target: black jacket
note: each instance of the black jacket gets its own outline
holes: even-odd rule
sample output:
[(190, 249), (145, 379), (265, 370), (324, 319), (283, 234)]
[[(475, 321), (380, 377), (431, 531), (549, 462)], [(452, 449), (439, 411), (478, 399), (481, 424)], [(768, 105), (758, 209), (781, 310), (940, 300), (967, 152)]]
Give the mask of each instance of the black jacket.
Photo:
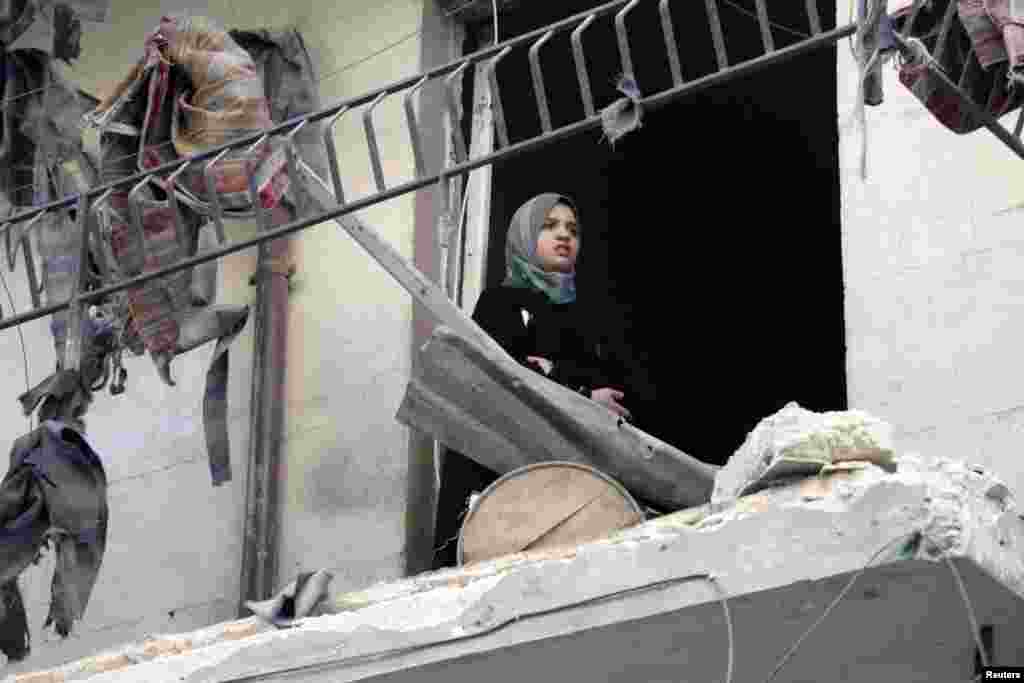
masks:
[(553, 304), (541, 293), (523, 288), (495, 287), (483, 291), (472, 317), (487, 332), (515, 359), (531, 368), (527, 356), (540, 356), (554, 363), (548, 379), (589, 396), (592, 390), (604, 387), (622, 388), (623, 372), (608, 352), (608, 341), (579, 303)]
[[(621, 331), (623, 318), (605, 306), (599, 313), (581, 303), (553, 304), (541, 293), (523, 288), (494, 287), (485, 290), (477, 302), (473, 318), (511, 356), (529, 368), (527, 356), (539, 356), (554, 363), (549, 379), (588, 396), (592, 390), (604, 387), (624, 390), (626, 394), (623, 404), (637, 417), (636, 402), (630, 402), (630, 396), (637, 384), (637, 370), (643, 368), (626, 353)], [(446, 450), (443, 459), (435, 532), (435, 551), (432, 568), (437, 569), (457, 564), (457, 539), (469, 497), (474, 492), (481, 492), (498, 478), (497, 474), (458, 452)]]
[(107, 481), (100, 458), (78, 432), (57, 421), (45, 421), (38, 428), (16, 440), (10, 453), (10, 466), (0, 485), (0, 650), (13, 661), (23, 659), (29, 652), (29, 634), (22, 601), (17, 584), (18, 575), (35, 561), (45, 546), (54, 546), (57, 562), (52, 584), (52, 600), (45, 626), (53, 624), (59, 635), (67, 637), (74, 622), (82, 617), (96, 580), (105, 550), (108, 520)]

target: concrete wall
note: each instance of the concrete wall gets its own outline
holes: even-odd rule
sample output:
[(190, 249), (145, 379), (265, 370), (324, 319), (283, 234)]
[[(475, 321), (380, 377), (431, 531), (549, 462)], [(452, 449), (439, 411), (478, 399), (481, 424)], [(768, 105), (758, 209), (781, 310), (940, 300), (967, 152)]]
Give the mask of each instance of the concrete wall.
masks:
[[(849, 406), (867, 409), (895, 423), (900, 446), (928, 455), (945, 456), (985, 465), (1006, 478), (1012, 489), (1024, 492), (1024, 466), (1019, 457), (1024, 435), (1024, 367), (1019, 342), (1024, 331), (1024, 235), (1021, 231), (1024, 163), (985, 129), (961, 137), (942, 127), (897, 80), (894, 68), (884, 68), (885, 104), (868, 110), (868, 181), (859, 180), (860, 131), (845, 125), (856, 99), (856, 71), (845, 43), (838, 51), (844, 256)], [(847, 21), (847, 5), (839, 10), (839, 22)]]
[[(407, 379), (411, 353), (411, 299), (334, 224), (315, 227), (293, 240), (295, 272), (289, 327), (285, 460), (281, 478), (280, 579), (287, 582), (300, 568), (332, 568), (336, 587), (353, 589), (404, 573), (406, 496), (418, 486), (408, 480), (408, 433), (393, 420)], [(52, 557), (24, 574), (22, 581), (32, 626), (34, 655), (6, 672), (43, 668), (154, 632), (175, 632), (234, 618), (238, 597), (248, 441), (253, 321), (231, 349), (230, 403), (233, 482), (215, 490), (210, 484), (201, 419), (202, 391), (212, 346), (200, 348), (172, 363), (178, 388), (164, 387), (147, 358), (127, 359), (128, 391), (120, 397), (99, 394), (88, 420), (90, 440), (104, 460), (109, 477), (111, 518), (107, 555), (84, 621), (68, 641), (41, 631), (49, 599)], [(379, 3), (257, 0), (241, 3), (224, 0), (114, 0), (109, 24), (85, 24), (82, 58), (67, 75), (99, 95), (139, 57), (142, 38), (163, 13), (185, 9), (217, 18), (232, 28), (297, 25), (313, 55), (324, 105), (420, 71), (422, 41), (416, 33), (424, 14), (424, 0), (387, 0)], [(398, 98), (380, 106), (375, 117), (388, 185), (413, 177), (413, 162)], [(19, 334), (13, 330), (0, 334), (0, 370), (7, 379), (0, 409), (0, 424), (11, 439), (28, 429), (15, 400), (25, 386)], [(353, 112), (336, 134), (349, 199), (372, 192), (372, 178), (358, 112)], [(367, 210), (362, 215), (408, 258), (413, 254), (413, 197), (407, 196)], [(254, 290), (247, 283), (256, 266), (254, 249), (222, 260), (220, 299), (226, 303), (253, 302)], [(23, 326), (32, 385), (53, 369), (53, 352), (46, 319)], [(20, 312), (29, 303), (23, 270), (7, 275)], [(234, 238), (252, 234), (252, 225), (228, 225)], [(403, 38), (404, 42), (383, 54), (344, 68)], [(429, 40), (446, 41), (444, 33), (434, 31)]]
[[(305, 232), (294, 241), (293, 255), (297, 269), (289, 329), (286, 432), (280, 570), (283, 581), (302, 569), (328, 567), (335, 573), (335, 586), (359, 586), (402, 575), (405, 565), (405, 522), (408, 467), (408, 432), (393, 419), (408, 379), (411, 356), (411, 298), (339, 228), (330, 223)], [(344, 71), (338, 70), (417, 31), (423, 16), (423, 0), (393, 0), (372, 4), (353, 0), (342, 3), (317, 3), (321, 9), (305, 13), (299, 24), (322, 75), (321, 96), (325, 103), (356, 95), (420, 71), (420, 38), (413, 37), (384, 54)], [(414, 164), (400, 96), (381, 103), (374, 116), (386, 183), (390, 186), (414, 178)], [(356, 198), (376, 192), (359, 110), (343, 118), (336, 135), (347, 198)], [(364, 211), (360, 214), (409, 260), (413, 256), (414, 198), (408, 195)]]

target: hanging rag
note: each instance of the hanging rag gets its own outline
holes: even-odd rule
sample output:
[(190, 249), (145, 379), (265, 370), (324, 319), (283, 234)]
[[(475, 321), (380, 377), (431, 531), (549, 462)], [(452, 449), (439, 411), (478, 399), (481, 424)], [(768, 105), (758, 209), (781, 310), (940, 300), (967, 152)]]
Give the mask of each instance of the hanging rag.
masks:
[[(163, 17), (159, 27), (146, 38), (144, 57), (88, 118), (100, 130), (102, 143), (93, 148), (105, 181), (119, 179), (187, 155), (196, 154), (240, 136), (266, 129), (273, 124), (267, 90), (271, 90), (279, 112), (295, 109), (297, 114), (315, 109), (310, 62), (297, 32), (250, 32), (239, 35), (251, 43), (261, 43), (260, 64), (227, 33), (206, 17)], [(171, 384), (170, 359), (212, 339), (218, 340), (207, 378), (203, 412), (212, 475), (215, 486), (230, 479), (227, 424), (228, 346), (246, 324), (247, 306), (209, 306), (209, 269), (174, 274), (130, 290), (127, 297), (133, 325), (166, 383)], [(110, 247), (113, 271), (123, 276), (153, 271), (198, 252), (203, 214), (209, 211), (207, 190), (201, 168), (183, 174), (174, 189), (157, 180), (142, 190), (138, 222), (133, 222), (127, 192), (114, 192), (101, 216), (101, 231)], [(214, 166), (215, 190), (223, 210), (242, 216), (253, 207), (248, 178), (253, 175), (257, 198), (262, 208), (278, 208), (289, 188), (284, 147), (276, 139), (255, 147), (231, 152)], [(165, 195), (172, 190), (189, 210), (176, 217)], [(290, 83), (290, 76), (307, 73), (304, 83)], [(307, 132), (316, 140), (315, 126)]]
[[(996, 118), (1000, 117), (1021, 106), (1024, 101), (1024, 88), (1012, 86), (1010, 54), (1007, 50), (1007, 43), (1000, 38), (988, 10), (988, 0), (956, 0), (960, 21), (952, 23), (946, 36), (940, 36), (938, 30), (949, 7), (936, 0), (931, 7), (924, 5), (906, 37), (896, 36), (900, 46), (899, 80), (931, 113), (935, 119), (958, 135), (973, 132), (985, 124), (984, 118), (975, 114), (956, 86), (982, 111)], [(903, 33), (911, 12), (894, 18), (894, 30)], [(935, 57), (941, 39), (944, 48)], [(1015, 35), (1012, 30), (1002, 35)]]
[(601, 112), (603, 132), (613, 147), (620, 138), (642, 126), (643, 109), (642, 96), (635, 78), (630, 74), (623, 74), (619, 79), (616, 87), (624, 96), (606, 107)]
[(51, 602), (45, 626), (53, 625), (59, 636), (68, 637), (75, 621), (80, 620), (89, 601), (103, 559), (108, 525), (107, 482), (101, 460), (81, 434), (65, 422), (47, 419), (36, 429), (15, 441), (10, 454), (10, 467), (0, 485), (0, 595), (4, 601), (0, 618), (0, 650), (12, 660), (22, 660), (29, 652), (29, 637), (23, 604), (17, 582), (18, 577), (49, 546), (55, 549), (56, 565), (51, 588)]
[[(233, 30), (228, 33), (252, 58), (261, 75), (273, 123), (282, 123), (317, 111), (321, 106), (311, 58), (300, 33), (296, 29), (261, 30)], [(322, 178), (328, 178), (328, 165), (322, 141), (323, 125), (320, 121), (310, 122), (295, 135), (295, 144), (300, 158)], [(297, 191), (302, 188), (290, 188)]]
[(328, 597), (328, 587), (333, 577), (331, 573), (325, 570), (319, 570), (315, 572), (301, 572), (298, 577), (270, 599), (262, 601), (246, 601), (245, 606), (263, 620), (279, 628), (289, 627), (297, 620), (313, 614), (315, 608)]
[[(138, 144), (137, 170), (147, 170), (183, 157), (198, 154), (236, 138), (262, 131), (273, 125), (262, 79), (251, 56), (229, 34), (207, 17), (175, 15), (163, 17), (158, 27), (145, 38), (143, 57), (89, 117), (94, 126), (102, 130), (109, 121), (120, 119), (124, 107), (144, 97)], [(245, 211), (252, 208), (249, 179), (252, 174), (260, 207), (274, 208), (289, 187), (284, 149), (276, 139), (251, 148), (232, 150), (212, 168), (214, 190), (224, 210)], [(204, 213), (211, 211), (203, 166), (183, 172), (176, 188), (190, 205)]]

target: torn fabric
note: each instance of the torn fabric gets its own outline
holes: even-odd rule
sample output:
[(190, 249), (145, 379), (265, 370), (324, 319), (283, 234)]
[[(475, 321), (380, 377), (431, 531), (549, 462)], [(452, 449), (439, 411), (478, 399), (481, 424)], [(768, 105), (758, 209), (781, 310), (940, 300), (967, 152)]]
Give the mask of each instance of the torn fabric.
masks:
[(49, 420), (14, 443), (10, 456), (10, 467), (0, 485), (0, 583), (6, 609), (0, 622), (0, 644), (8, 658), (22, 658), (28, 653), (28, 633), (23, 610), (18, 614), (17, 578), (37, 557), (45, 545), (55, 548), (57, 562), (51, 588), (51, 603), (45, 626), (52, 625), (62, 638), (70, 634), (74, 622), (81, 619), (96, 581), (105, 549), (109, 512), (107, 502), (107, 482), (102, 462), (80, 433), (63, 422)]
[(39, 407), (39, 421), (56, 420), (64, 422), (80, 430), (84, 430), (83, 416), (92, 400), (91, 391), (79, 372), (72, 370), (59, 370), (17, 398), (22, 405), (23, 413), (26, 417)]
[(603, 131), (612, 146), (625, 135), (641, 127), (643, 114), (642, 97), (637, 84), (631, 74), (623, 74), (617, 84), (617, 88), (624, 96), (603, 109), (601, 113)]
[(279, 628), (289, 627), (296, 620), (312, 615), (315, 608), (328, 597), (328, 587), (333, 577), (329, 571), (319, 570), (315, 572), (303, 572), (276, 595), (266, 601), (246, 601), (245, 606), (262, 619)]
[[(228, 428), (227, 388), (230, 344), (245, 326), (249, 313), (247, 305), (194, 305), (193, 271), (186, 270), (129, 289), (126, 296), (134, 329), (150, 354), (160, 375), (167, 384), (174, 385), (170, 370), (171, 359), (213, 340), (217, 340), (207, 377), (203, 406), (204, 424), (212, 481), (215, 486), (231, 480)], [(190, 211), (178, 224), (168, 203), (154, 199), (155, 189), (146, 193), (141, 215), (142, 236), (137, 234), (126, 214), (130, 211), (126, 193), (113, 193), (100, 230), (109, 236), (115, 267), (126, 276), (142, 272), (150, 272), (177, 262), (195, 252), (198, 233), (198, 216)]]
[[(262, 29), (249, 31), (233, 30), (229, 32), (231, 37), (249, 53), (261, 74), (272, 120), (277, 124), (317, 111), (320, 107), (319, 96), (311, 59), (300, 33), (295, 29), (275, 30)], [(299, 155), (306, 164), (322, 178), (328, 178), (328, 166), (322, 142), (323, 122), (308, 122), (295, 136), (295, 144)], [(295, 192), (301, 188), (289, 188)]]
[[(121, 111), (128, 101), (136, 101), (145, 93), (139, 130), (137, 170), (148, 170), (182, 157), (201, 153), (235, 138), (265, 130), (273, 125), (262, 79), (251, 56), (214, 22), (203, 16), (165, 16), (158, 28), (146, 37), (144, 56), (89, 117), (102, 130), (110, 121), (125, 121)], [(252, 173), (260, 207), (273, 208), (288, 189), (284, 150), (276, 139), (253, 148), (230, 151), (212, 170), (214, 191), (225, 210), (249, 210), (253, 205), (248, 178)], [(209, 211), (209, 197), (202, 166), (182, 173), (177, 188), (191, 205), (201, 211)]]
[[(991, 22), (988, 0), (957, 0), (960, 22), (953, 23), (945, 37), (939, 31), (948, 4), (933, 3), (922, 6), (907, 38), (900, 37), (912, 12), (893, 16), (893, 24), (900, 50), (899, 80), (925, 106), (935, 119), (957, 134), (971, 133), (984, 125), (984, 119), (973, 114), (953, 85), (957, 84), (980, 109), (997, 118), (1019, 107), (1024, 100), (1024, 87), (1013, 87), (1008, 75), (1010, 65), (1005, 44), (1000, 44)], [(932, 55), (940, 40), (944, 40), (944, 48), (937, 58)], [(1024, 41), (1013, 50), (1024, 53)]]

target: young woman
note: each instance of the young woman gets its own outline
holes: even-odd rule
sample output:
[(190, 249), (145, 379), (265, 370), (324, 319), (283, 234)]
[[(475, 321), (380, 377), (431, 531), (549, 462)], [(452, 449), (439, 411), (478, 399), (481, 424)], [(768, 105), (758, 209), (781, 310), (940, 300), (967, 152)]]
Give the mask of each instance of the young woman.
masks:
[[(581, 393), (626, 419), (631, 419), (631, 412), (625, 406), (620, 373), (601, 351), (598, 333), (576, 301), (575, 268), (581, 242), (581, 232), (577, 208), (568, 197), (546, 192), (534, 197), (521, 206), (513, 216), (506, 241), (506, 277), (501, 286), (486, 289), (478, 299), (473, 319), (513, 357), (552, 380)], [(475, 491), (482, 491), (499, 476), (458, 452), (445, 451), (435, 537), (440, 548), (435, 554), (434, 569), (457, 564), (456, 541), (468, 497)]]

